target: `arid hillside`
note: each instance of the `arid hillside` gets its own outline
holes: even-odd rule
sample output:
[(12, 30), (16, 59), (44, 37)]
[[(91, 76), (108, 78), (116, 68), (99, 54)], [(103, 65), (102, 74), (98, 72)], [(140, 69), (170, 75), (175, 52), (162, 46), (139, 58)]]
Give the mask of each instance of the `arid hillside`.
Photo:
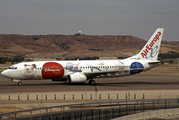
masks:
[[(99, 57), (103, 56), (114, 57), (125, 57), (133, 55), (139, 52), (142, 48), (145, 45), (146, 41), (134, 36), (91, 36), (83, 35), (79, 36), (71, 35), (0, 35), (0, 56), (3, 57), (9, 57), (18, 56), (20, 55), (24, 57), (37, 58), (59, 58), (63, 59), (67, 58), (84, 57)], [(179, 52), (179, 42), (171, 42), (163, 41), (161, 47), (160, 52), (164, 53), (170, 51), (174, 51)]]

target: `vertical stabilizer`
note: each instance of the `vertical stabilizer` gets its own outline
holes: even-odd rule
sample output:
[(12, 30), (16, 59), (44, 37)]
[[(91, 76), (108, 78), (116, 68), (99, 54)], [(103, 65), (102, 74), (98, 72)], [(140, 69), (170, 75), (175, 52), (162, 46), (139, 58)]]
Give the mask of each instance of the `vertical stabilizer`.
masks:
[(164, 28), (158, 28), (151, 37), (148, 41), (143, 48), (137, 55), (130, 57), (130, 59), (145, 60), (157, 61), (159, 51), (162, 38), (164, 30)]

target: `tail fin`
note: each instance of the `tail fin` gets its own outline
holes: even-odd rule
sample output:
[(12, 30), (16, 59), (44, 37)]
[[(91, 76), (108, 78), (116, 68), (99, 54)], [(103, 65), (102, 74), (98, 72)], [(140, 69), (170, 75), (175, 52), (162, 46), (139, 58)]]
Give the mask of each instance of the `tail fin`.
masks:
[(130, 59), (145, 60), (157, 61), (159, 51), (162, 38), (163, 34), (164, 28), (158, 28), (151, 37), (143, 48), (137, 55), (130, 57)]

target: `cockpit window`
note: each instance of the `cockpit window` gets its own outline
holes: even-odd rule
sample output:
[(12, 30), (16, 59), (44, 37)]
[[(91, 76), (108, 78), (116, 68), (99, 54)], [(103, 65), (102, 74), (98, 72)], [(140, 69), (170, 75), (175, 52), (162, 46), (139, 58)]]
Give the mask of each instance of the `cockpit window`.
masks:
[(9, 69), (16, 69), (18, 68), (14, 66), (10, 66)]

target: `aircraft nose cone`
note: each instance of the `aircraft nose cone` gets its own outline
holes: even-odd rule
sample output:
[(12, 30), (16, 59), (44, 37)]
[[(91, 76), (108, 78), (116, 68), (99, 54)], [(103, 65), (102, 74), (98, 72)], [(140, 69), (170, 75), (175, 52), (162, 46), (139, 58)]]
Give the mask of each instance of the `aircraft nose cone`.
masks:
[(9, 71), (5, 70), (1, 72), (1, 75), (7, 77), (9, 76)]

